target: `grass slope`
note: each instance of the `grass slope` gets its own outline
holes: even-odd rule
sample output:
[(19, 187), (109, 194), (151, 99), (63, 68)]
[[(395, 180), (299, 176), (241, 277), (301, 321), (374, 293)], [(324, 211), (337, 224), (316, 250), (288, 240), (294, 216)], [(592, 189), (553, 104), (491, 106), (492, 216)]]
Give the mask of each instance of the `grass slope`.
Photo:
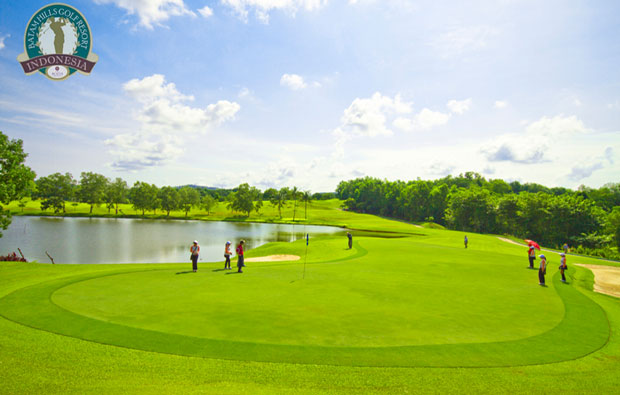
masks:
[[(458, 392), (615, 392), (620, 384), (620, 304), (617, 299), (592, 293), (592, 273), (572, 263), (598, 263), (590, 259), (569, 257), (570, 285), (559, 283), (555, 258), (551, 257), (547, 289), (537, 286), (536, 272), (527, 270), (524, 248), (499, 241), (493, 236), (470, 235), (470, 249), (462, 249), (462, 233), (431, 229), (408, 228), (408, 238), (355, 237), (355, 250), (344, 250), (342, 240), (327, 237), (310, 241), (305, 280), (301, 280), (304, 262), (251, 263), (243, 275), (229, 275), (220, 270), (221, 263), (203, 264), (197, 274), (187, 273), (187, 265), (56, 265), (0, 263), (0, 393), (179, 392), (247, 393)], [(280, 253), (305, 254), (305, 243), (273, 243), (251, 251), (254, 256)], [(389, 230), (384, 219), (374, 219), (369, 223), (360, 222), (360, 228)], [(394, 229), (411, 226), (394, 222)]]

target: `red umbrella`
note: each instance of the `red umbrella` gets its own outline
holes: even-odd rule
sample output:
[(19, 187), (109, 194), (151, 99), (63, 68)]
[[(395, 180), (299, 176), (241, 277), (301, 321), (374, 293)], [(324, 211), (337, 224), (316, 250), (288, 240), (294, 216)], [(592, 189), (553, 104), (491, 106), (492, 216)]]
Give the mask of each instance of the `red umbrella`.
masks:
[(529, 246), (534, 246), (536, 249), (541, 250), (540, 245), (536, 242), (532, 240), (527, 239), (523, 240), (528, 243)]

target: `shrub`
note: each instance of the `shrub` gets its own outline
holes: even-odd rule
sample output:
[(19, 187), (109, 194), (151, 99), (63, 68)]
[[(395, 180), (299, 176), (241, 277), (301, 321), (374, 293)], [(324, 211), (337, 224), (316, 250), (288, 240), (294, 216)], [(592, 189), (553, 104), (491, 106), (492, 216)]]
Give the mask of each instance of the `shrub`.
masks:
[(14, 252), (12, 252), (5, 256), (0, 256), (0, 261), (6, 261), (23, 262), (27, 262), (27, 260), (21, 257), (17, 256), (18, 255)]

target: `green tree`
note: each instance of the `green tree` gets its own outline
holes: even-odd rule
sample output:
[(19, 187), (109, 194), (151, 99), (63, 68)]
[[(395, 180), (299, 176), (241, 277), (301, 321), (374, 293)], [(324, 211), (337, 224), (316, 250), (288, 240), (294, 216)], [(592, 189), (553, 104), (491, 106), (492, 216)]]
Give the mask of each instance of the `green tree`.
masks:
[(158, 193), (158, 198), (160, 202), (162, 210), (164, 210), (169, 217), (170, 212), (179, 208), (179, 204), (180, 198), (179, 193), (177, 189), (169, 186), (165, 186), (160, 189)]
[(105, 194), (109, 180), (103, 175), (91, 172), (82, 172), (78, 191), (78, 195), (81, 201), (90, 205), (90, 214), (92, 214), (94, 206), (97, 206), (105, 201)]
[(106, 189), (106, 203), (114, 205), (115, 210), (115, 214), (118, 215), (118, 205), (127, 202), (127, 196), (129, 191), (127, 183), (122, 179), (117, 177), (115, 180), (109, 183)]
[[(12, 201), (21, 199), (27, 194), (34, 178), (35, 174), (29, 167), (24, 164), (27, 154), (23, 152), (23, 145), (22, 140), (11, 140), (0, 131), (0, 205), (4, 204), (8, 204)], [(4, 210), (0, 206), (0, 228), (3, 230), (7, 229), (11, 222), (11, 217), (9, 212)], [(0, 238), (2, 233), (0, 231)]]
[(271, 201), (273, 197), (277, 195), (278, 192), (277, 189), (273, 188), (269, 188), (263, 192), (263, 200), (267, 201)]
[(246, 213), (248, 217), (252, 211), (259, 211), (262, 206), (262, 194), (260, 190), (254, 187), (251, 187), (246, 183), (240, 185), (234, 193), (230, 195), (229, 207), (234, 210)]
[(206, 194), (206, 195), (202, 197), (200, 205), (201, 208), (207, 212), (207, 215), (209, 215), (211, 210), (215, 205), (216, 201), (215, 198), (208, 194)]
[(307, 190), (301, 194), (301, 199), (303, 203), (304, 201), (304, 209), (305, 219), (307, 219), (307, 210), (308, 204), (312, 202), (312, 195), (311, 191)]
[(156, 210), (159, 206), (159, 202), (157, 196), (158, 188), (154, 185), (143, 182), (137, 181), (130, 190), (129, 195), (129, 199), (132, 204), (134, 209), (142, 211), (142, 215), (144, 216), (146, 210)]
[(496, 231), (496, 212), (493, 197), (488, 190), (480, 188), (472, 188), (470, 189), (460, 189), (455, 193), (450, 196), (450, 201), (446, 215), (446, 221), (455, 229), (480, 233), (490, 233)]
[(45, 210), (51, 207), (56, 213), (61, 212), (66, 213), (66, 201), (71, 201), (75, 195), (76, 183), (71, 174), (69, 173), (62, 174), (58, 172), (45, 177), (41, 177), (36, 180), (37, 191), (35, 196), (42, 199), (41, 205), (41, 209)]
[(293, 221), (295, 221), (296, 215), (296, 209), (300, 196), (300, 192), (297, 187), (293, 187), (290, 191), (289, 198), (293, 200), (293, 209), (294, 207), (293, 216)]
[(187, 186), (179, 189), (179, 206), (185, 213), (185, 218), (193, 207), (197, 207), (200, 203), (200, 195), (198, 191), (194, 188)]
[(279, 215), (279, 218), (282, 219), (282, 211), (281, 213), (282, 208), (286, 206), (286, 202), (288, 199), (289, 193), (289, 189), (285, 187), (279, 190), (275, 196), (274, 195), (270, 201), (270, 203), (275, 207), (277, 207)]

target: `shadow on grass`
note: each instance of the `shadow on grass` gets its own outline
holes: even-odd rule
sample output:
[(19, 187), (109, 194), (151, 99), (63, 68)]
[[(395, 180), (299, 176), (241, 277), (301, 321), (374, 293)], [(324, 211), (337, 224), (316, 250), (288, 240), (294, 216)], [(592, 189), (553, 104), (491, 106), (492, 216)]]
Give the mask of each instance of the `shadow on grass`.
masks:
[(232, 271), (234, 272), (230, 272), (224, 273), (227, 275), (237, 274), (241, 274), (244, 272)]
[(213, 269), (212, 272), (217, 272), (229, 270), (230, 269), (220, 268), (218, 269)]
[(193, 273), (193, 271), (191, 270), (187, 271), (185, 271), (174, 273), (177, 275), (182, 274)]

